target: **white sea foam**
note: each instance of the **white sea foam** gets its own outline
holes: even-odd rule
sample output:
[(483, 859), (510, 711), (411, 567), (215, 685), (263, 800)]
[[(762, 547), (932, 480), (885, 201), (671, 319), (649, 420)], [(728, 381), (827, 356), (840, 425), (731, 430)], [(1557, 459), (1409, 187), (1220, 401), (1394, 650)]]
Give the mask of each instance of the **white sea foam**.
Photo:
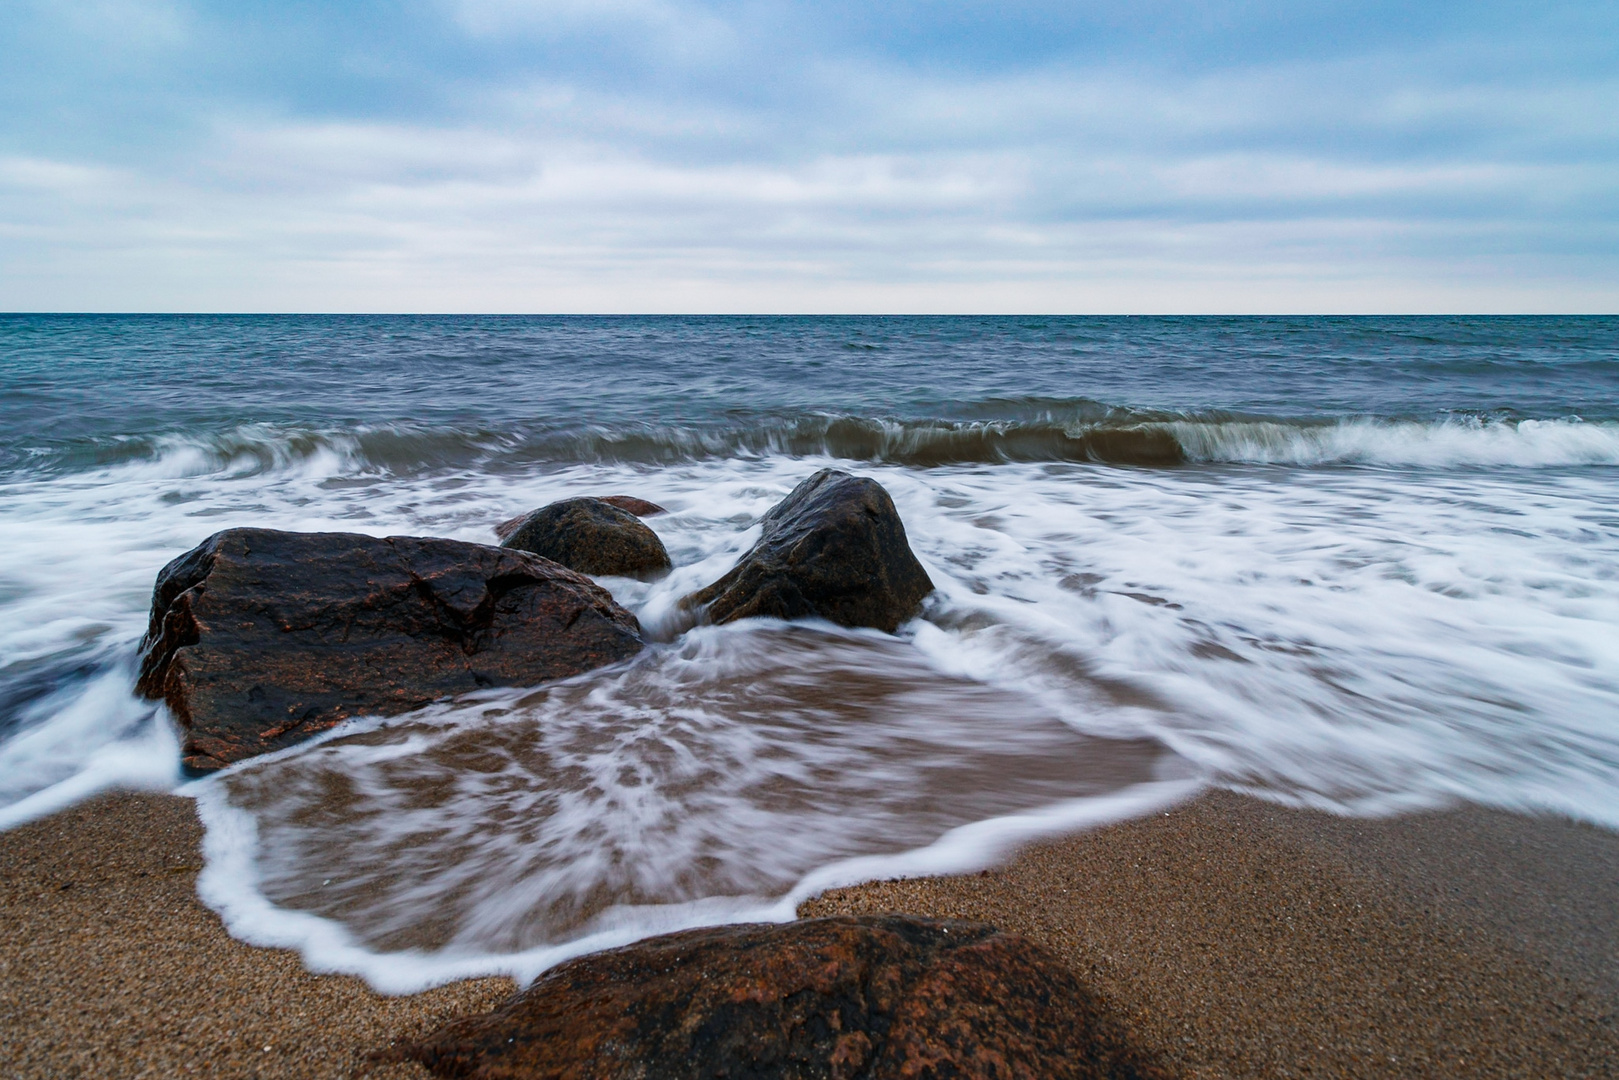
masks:
[(110, 788), (161, 790), (172, 788), (179, 780), (179, 744), (170, 722), (151, 703), (138, 701), (130, 694), (131, 673), (124, 666), (114, 666), (81, 686), (70, 686), (36, 703), (32, 711), (41, 719), (0, 745), (0, 799), (0, 830), (43, 817), (95, 793)]
[[(1054, 462), (921, 468), (759, 454), (650, 465), (612, 462), (388, 471), (356, 457), (263, 467), (217, 456), (199, 470), (118, 467), (0, 486), (0, 646), (9, 672), (62, 663), (80, 672), (28, 703), (0, 753), (6, 823), (107, 785), (168, 783), (176, 756), (159, 716), (129, 696), (133, 655), (156, 569), (215, 530), (240, 524), (491, 540), (494, 522), (560, 497), (620, 491), (653, 499), (672, 511), (652, 520), (678, 567), (663, 583), (607, 582), (663, 643), (642, 662), (533, 695), (492, 696), (369, 727), (236, 770), (196, 788), (209, 831), (203, 893), (242, 938), (301, 949), (313, 967), (357, 972), (393, 991), (485, 970), (528, 976), (567, 955), (682, 924), (779, 916), (804, 891), (867, 875), (968, 865), (1032, 820), (1094, 823), (1202, 782), (1348, 813), (1383, 813), (1465, 799), (1619, 825), (1619, 495), (1608, 424), (1327, 425), (1279, 450), (1258, 435), (1229, 438), (1206, 457), (1377, 466), (1316, 469), (1242, 463), (1150, 471)], [(877, 476), (891, 491), (939, 591), (900, 640), (758, 625), (681, 634), (673, 600), (720, 573), (751, 540), (751, 523), (803, 477), (826, 463)], [(1040, 768), (1047, 761), (1139, 763), (1130, 747), (1165, 746), (1147, 772), (1087, 777), (1078, 803)], [(1000, 745), (1013, 755), (988, 773), (968, 763)], [(943, 804), (893, 796), (946, 790)], [(830, 705), (806, 695), (861, 688)], [(398, 913), (430, 909), (440, 918), (402, 922)], [(774, 687), (753, 705), (739, 686)], [(1162, 779), (1175, 760), (1193, 778)], [(798, 801), (769, 801), (784, 783)]]
[[(1175, 446), (1187, 461), (1309, 466), (1358, 465), (1452, 469), (1499, 467), (1530, 469), (1619, 464), (1619, 423), (1577, 418), (1508, 420), (1465, 415), (1437, 421), (1354, 418), (1337, 420), (1235, 419), (1209, 413), (1169, 420), (1157, 413), (1077, 420), (1058, 417), (974, 421), (918, 420), (814, 414), (791, 419), (765, 418), (716, 429), (644, 424), (499, 434), (473, 429), (427, 429), (402, 424), (331, 430), (250, 423), (212, 434), (174, 433), (142, 439), (117, 439), (100, 450), (116, 463), (89, 474), (90, 482), (186, 479), (384, 479), (479, 467), (509, 476), (536, 466), (668, 466), (688, 462), (823, 457), (915, 467), (1013, 462), (1069, 461), (1161, 465), (1173, 463)], [(48, 473), (69, 460), (48, 454), (35, 463)]]
[(1437, 423), (1360, 420), (1317, 424), (1269, 422), (1174, 422), (1167, 426), (1192, 461), (1299, 465), (1354, 464), (1437, 468), (1497, 466), (1527, 468), (1590, 465), (1619, 465), (1619, 423), (1586, 423), (1577, 419), (1507, 422), (1469, 418)]
[(381, 994), (409, 994), (463, 978), (507, 974), (523, 986), (547, 969), (579, 955), (623, 945), (657, 934), (728, 923), (790, 921), (801, 902), (830, 888), (881, 878), (966, 873), (995, 865), (1019, 846), (1039, 839), (1140, 816), (1181, 802), (1195, 794), (1202, 785), (1186, 778), (1137, 783), (1120, 792), (1058, 802), (1032, 811), (959, 825), (922, 848), (838, 860), (816, 868), (779, 897), (717, 896), (653, 905), (622, 905), (608, 912), (595, 929), (565, 940), (494, 952), (477, 948), (377, 950), (340, 921), (270, 901), (263, 892), (261, 847), (256, 816), (232, 806), (219, 777), (190, 786), (207, 831), (202, 848), (207, 863), (198, 881), (199, 896), (221, 916), (232, 935), (252, 945), (297, 950), (310, 971), (359, 975)]
[(377, 952), (443, 956), (520, 954), (603, 933), (661, 925), (690, 911), (757, 911), (789, 892), (809, 873), (862, 856), (890, 857), (934, 842), (955, 828), (1087, 797), (1110, 798), (1180, 767), (1154, 741), (1100, 739), (1077, 733), (1025, 694), (942, 675), (903, 639), (829, 626), (761, 623), (699, 628), (630, 662), (535, 691), (495, 691), (391, 721), (294, 753), (244, 764), (216, 780), (219, 810), (247, 811), (255, 821), (257, 887), (272, 903), (339, 923), (353, 942)]
[[(1541, 806), (1619, 826), (1619, 634), (1619, 543), (1606, 502), (1616, 486), (1610, 475), (1569, 474), (1528, 484), (1492, 475), (1430, 477), (1244, 469), (1131, 475), (1062, 467), (1028, 471), (1016, 485), (990, 470), (955, 476), (940, 492), (967, 505), (933, 526), (923, 544), (945, 566), (950, 606), (974, 611), (985, 625), (917, 638), (958, 670), (985, 679), (1014, 678), (1091, 730), (1100, 715), (1155, 733), (1227, 785), (1340, 810), (1379, 812), (1467, 797), (1521, 809)], [(1116, 706), (1100, 708), (1092, 688), (1100, 683), (1120, 688)]]

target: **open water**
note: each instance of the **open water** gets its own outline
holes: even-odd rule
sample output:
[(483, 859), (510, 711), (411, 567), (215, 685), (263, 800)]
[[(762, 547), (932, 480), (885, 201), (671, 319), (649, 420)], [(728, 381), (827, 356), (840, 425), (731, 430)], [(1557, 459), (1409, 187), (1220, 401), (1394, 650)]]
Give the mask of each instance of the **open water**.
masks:
[[(490, 692), (398, 719), (359, 721), (316, 743), (189, 785), (208, 827), (202, 893), (241, 938), (299, 948), (315, 968), (354, 971), (393, 991), (487, 970), (528, 976), (566, 956), (679, 925), (788, 915), (795, 899), (835, 882), (984, 865), (1021, 839), (1146, 812), (1211, 785), (1348, 814), (1381, 814), (1466, 800), (1619, 826), (1619, 318), (595, 318), (2, 316), (0, 336), (0, 826), (31, 819), (102, 788), (181, 785), (169, 719), (130, 691), (156, 570), (218, 529), (241, 525), (443, 536), (492, 543), (495, 522), (567, 495), (633, 493), (671, 509), (652, 520), (677, 565), (662, 583), (603, 580), (659, 640), (637, 660), (553, 686)], [(898, 636), (764, 621), (675, 633), (672, 602), (722, 573), (757, 534), (751, 523), (798, 482), (826, 464), (875, 477), (891, 492), (938, 591)]]

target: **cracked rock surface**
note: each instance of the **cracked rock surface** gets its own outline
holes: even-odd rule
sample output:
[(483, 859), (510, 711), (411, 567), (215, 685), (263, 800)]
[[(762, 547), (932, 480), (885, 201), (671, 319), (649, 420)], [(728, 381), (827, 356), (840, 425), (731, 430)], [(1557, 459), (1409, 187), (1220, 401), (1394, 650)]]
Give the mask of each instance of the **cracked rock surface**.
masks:
[(590, 579), (533, 554), (444, 539), (231, 528), (166, 565), (157, 578), (137, 690), (167, 703), (184, 734), (183, 759), (189, 772), (205, 772), (302, 741), (354, 715), (396, 715), (445, 697), (492, 686), (528, 686), (570, 676), (628, 658), (643, 648), (636, 619)]

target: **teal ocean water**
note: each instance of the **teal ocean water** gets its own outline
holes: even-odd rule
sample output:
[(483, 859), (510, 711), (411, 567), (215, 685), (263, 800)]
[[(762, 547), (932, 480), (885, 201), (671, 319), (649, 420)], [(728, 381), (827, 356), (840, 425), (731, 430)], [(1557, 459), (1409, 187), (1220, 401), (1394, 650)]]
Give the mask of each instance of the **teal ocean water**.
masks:
[[(574, 318), (1, 316), (0, 332), (0, 825), (29, 819), (107, 786), (176, 787), (178, 748), (166, 716), (131, 695), (135, 655), (156, 570), (218, 529), (240, 525), (445, 536), (492, 543), (494, 523), (562, 496), (627, 492), (669, 508), (652, 521), (677, 565), (663, 583), (603, 580), (658, 640), (639, 660), (554, 687), (495, 692), (394, 720), (357, 722), (328, 740), (191, 785), (210, 830), (203, 893), (243, 938), (301, 948), (310, 960), (399, 990), (474, 971), (532, 972), (565, 955), (673, 926), (778, 913), (828, 881), (979, 864), (1019, 838), (1128, 815), (1213, 785), (1348, 814), (1379, 814), (1464, 800), (1619, 825), (1619, 318)], [(802, 479), (827, 464), (875, 477), (891, 491), (939, 592), (897, 637), (763, 621), (677, 633), (672, 601), (720, 574), (753, 539), (752, 521)]]

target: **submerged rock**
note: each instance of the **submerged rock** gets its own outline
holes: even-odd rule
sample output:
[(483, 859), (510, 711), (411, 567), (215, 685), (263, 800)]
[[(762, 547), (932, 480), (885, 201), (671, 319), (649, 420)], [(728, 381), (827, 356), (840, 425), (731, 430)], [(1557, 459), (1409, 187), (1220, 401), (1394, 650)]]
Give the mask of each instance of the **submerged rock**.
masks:
[(233, 529), (220, 532), (165, 567), (157, 578), (137, 689), (147, 697), (165, 700), (184, 733), (184, 763), (191, 772), (204, 772), (302, 741), (353, 715), (395, 715), (459, 693), (492, 686), (526, 686), (563, 678), (627, 658), (642, 649), (638, 623), (607, 592), (583, 576), (531, 554), (444, 539)]
[(513, 526), (503, 540), (501, 547), (535, 553), (584, 574), (629, 576), (647, 579), (667, 573), (671, 568), (670, 558), (658, 536), (631, 512), (600, 498), (575, 498), (556, 502), (503, 525)]
[(687, 606), (705, 608), (709, 619), (717, 624), (753, 616), (772, 616), (785, 619), (818, 616), (848, 627), (874, 627), (891, 633), (916, 612), (922, 600), (935, 587), (909, 547), (902, 521), (888, 493), (876, 481), (825, 468), (802, 483), (761, 518), (762, 537), (723, 578), (685, 598)]
[(460, 1020), (389, 1055), (417, 1060), (442, 1077), (518, 1080), (588, 1077), (593, 1080), (747, 1078), (752, 1080), (950, 1078), (954, 1080), (1157, 1080), (1168, 1075), (1136, 1048), (1065, 966), (1030, 941), (981, 924), (894, 915), (813, 919), (782, 925), (741, 925), (677, 933), (566, 962), (492, 1013)]

